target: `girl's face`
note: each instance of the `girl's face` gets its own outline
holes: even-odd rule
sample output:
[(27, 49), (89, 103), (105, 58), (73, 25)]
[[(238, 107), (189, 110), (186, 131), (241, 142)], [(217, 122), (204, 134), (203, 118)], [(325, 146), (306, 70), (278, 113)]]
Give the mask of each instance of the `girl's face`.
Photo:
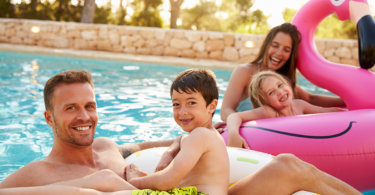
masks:
[(279, 69), (287, 62), (290, 57), (292, 50), (292, 40), (289, 34), (284, 33), (282, 32), (278, 32), (270, 44), (267, 56), (267, 65), (269, 69), (275, 71)]
[(265, 96), (265, 103), (270, 106), (274, 108), (276, 110), (281, 110), (290, 106), (292, 102), (293, 97), (293, 93), (291, 87), (278, 78), (273, 76), (267, 76), (263, 81), (261, 85), (261, 88)]

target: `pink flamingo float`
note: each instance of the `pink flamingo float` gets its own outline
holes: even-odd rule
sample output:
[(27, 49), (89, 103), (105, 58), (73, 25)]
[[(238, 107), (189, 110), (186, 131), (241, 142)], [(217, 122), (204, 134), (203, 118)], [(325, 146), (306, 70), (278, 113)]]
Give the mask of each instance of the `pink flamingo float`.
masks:
[[(330, 174), (348, 183), (357, 189), (362, 191), (375, 189), (375, 74), (367, 70), (375, 64), (375, 22), (370, 13), (366, 0), (311, 0), (298, 11), (292, 22), (301, 31), (302, 41), (299, 48), (298, 63), (297, 67), (306, 78), (316, 85), (326, 89), (340, 96), (346, 104), (349, 111), (323, 114), (294, 116), (259, 120), (243, 123), (239, 133), (244, 137), (252, 150), (260, 151), (275, 155), (282, 153), (292, 153), (301, 159), (314, 165), (321, 170)], [(362, 68), (346, 65), (332, 63), (324, 59), (317, 51), (314, 45), (313, 38), (318, 24), (326, 17), (335, 12), (341, 20), (352, 19), (357, 25), (359, 44), (359, 61)], [(223, 137), (227, 141), (227, 132), (223, 132)]]

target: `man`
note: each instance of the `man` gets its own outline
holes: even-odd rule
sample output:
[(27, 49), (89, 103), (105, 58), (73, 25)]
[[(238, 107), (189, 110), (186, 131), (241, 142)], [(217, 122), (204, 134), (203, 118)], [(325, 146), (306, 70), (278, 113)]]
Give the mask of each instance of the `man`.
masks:
[[(44, 114), (47, 122), (52, 128), (54, 135), (54, 143), (51, 153), (44, 159), (40, 161), (35, 161), (14, 172), (0, 183), (0, 188), (10, 188), (21, 187), (42, 186), (59, 182), (68, 181), (64, 184), (77, 186), (83, 188), (91, 188), (90, 185), (84, 186), (80, 185), (80, 178), (88, 176), (101, 170), (107, 169), (124, 179), (124, 168), (126, 164), (124, 158), (137, 151), (148, 148), (172, 145), (166, 153), (170, 155), (163, 155), (163, 161), (159, 163), (157, 170), (160, 170), (167, 166), (179, 149), (180, 137), (173, 141), (148, 142), (133, 144), (128, 144), (120, 146), (108, 138), (94, 138), (95, 130), (98, 120), (93, 83), (90, 73), (83, 71), (67, 71), (58, 74), (47, 81), (44, 91), (46, 110)], [(229, 194), (291, 194), (300, 190), (305, 190), (323, 194), (361, 194), (349, 185), (327, 174), (320, 171), (313, 166), (300, 160), (292, 155), (278, 155), (273, 161), (257, 172), (241, 180), (229, 188)], [(55, 186), (45, 186), (50, 189)]]

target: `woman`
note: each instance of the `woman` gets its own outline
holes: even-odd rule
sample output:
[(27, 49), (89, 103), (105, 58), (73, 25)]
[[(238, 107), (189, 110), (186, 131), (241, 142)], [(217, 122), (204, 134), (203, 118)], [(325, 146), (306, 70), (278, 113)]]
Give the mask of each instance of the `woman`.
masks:
[(230, 79), (226, 92), (225, 91), (221, 111), (221, 119), (226, 123), (227, 118), (231, 113), (253, 109), (249, 97), (249, 86), (253, 75), (261, 71), (272, 70), (288, 78), (294, 92), (295, 97), (303, 100), (317, 106), (328, 107), (345, 106), (345, 105), (341, 98), (337, 97), (312, 94), (304, 90), (296, 84), (296, 62), (298, 50), (298, 46), (301, 39), (300, 33), (295, 26), (289, 23), (285, 23), (271, 29), (261, 47), (258, 55), (254, 61), (248, 64), (238, 66), (233, 72)]

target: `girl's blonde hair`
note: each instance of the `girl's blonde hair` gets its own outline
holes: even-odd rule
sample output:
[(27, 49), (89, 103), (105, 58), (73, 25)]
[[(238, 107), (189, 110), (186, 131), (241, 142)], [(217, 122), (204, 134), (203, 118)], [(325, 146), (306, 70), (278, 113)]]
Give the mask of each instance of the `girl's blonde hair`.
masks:
[(266, 96), (265, 97), (266, 94), (262, 91), (261, 86), (262, 84), (265, 79), (266, 78), (271, 76), (281, 80), (281, 81), (289, 87), (291, 88), (291, 84), (281, 75), (272, 71), (263, 71), (253, 75), (253, 77), (251, 83), (250, 82), (249, 93), (250, 99), (253, 105), (254, 109), (268, 104), (265, 102)]

